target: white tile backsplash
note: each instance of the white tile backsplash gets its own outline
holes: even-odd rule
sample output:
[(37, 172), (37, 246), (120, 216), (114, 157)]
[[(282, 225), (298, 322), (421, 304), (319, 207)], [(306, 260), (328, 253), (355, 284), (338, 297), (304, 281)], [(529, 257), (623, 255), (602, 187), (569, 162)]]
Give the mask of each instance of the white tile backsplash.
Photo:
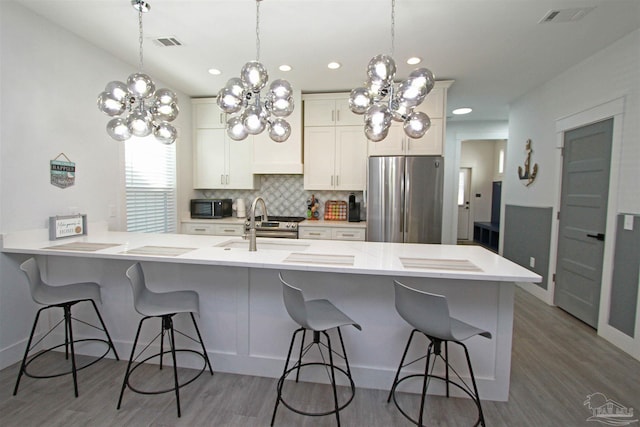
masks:
[(310, 191), (304, 190), (302, 175), (260, 175), (261, 185), (259, 190), (201, 190), (197, 192), (204, 198), (230, 198), (234, 200), (241, 198), (245, 200), (247, 211), (255, 197), (260, 196), (265, 200), (269, 215), (290, 216), (306, 216), (307, 202), (313, 194), (320, 202), (320, 217), (323, 217), (325, 203), (329, 200), (337, 200), (348, 201), (348, 197), (352, 192), (356, 197), (356, 202), (361, 202), (361, 219), (365, 218), (364, 214), (363, 191), (354, 192), (342, 191)]

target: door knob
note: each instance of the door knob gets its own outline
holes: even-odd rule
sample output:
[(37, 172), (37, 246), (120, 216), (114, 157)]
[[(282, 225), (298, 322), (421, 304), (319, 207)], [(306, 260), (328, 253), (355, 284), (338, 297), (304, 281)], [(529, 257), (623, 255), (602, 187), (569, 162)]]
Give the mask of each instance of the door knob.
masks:
[(605, 239), (605, 234), (601, 233), (597, 233), (599, 234), (587, 234), (587, 237), (594, 238), (600, 241), (604, 241)]

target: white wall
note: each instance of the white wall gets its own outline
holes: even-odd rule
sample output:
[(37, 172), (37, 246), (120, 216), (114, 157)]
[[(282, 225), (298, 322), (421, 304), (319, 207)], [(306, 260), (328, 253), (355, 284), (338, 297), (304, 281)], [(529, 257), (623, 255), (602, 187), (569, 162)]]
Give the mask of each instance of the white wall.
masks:
[[(124, 215), (123, 161), (122, 146), (107, 135), (105, 128), (109, 118), (97, 109), (96, 98), (110, 80), (125, 80), (138, 67), (121, 62), (87, 42), (41, 18), (18, 4), (2, 0), (0, 4), (0, 38), (1, 42), (0, 85), (0, 233), (46, 227), (48, 217), (78, 211), (87, 214), (90, 222), (109, 221), (111, 229), (121, 229)], [(0, 353), (26, 337), (34, 316), (34, 306), (30, 299), (24, 275), (18, 270), (16, 260), (3, 254), (0, 269)], [(181, 113), (175, 123), (180, 133), (178, 144), (178, 167), (183, 173), (178, 177), (179, 211), (187, 210), (192, 191), (191, 158), (191, 117), (189, 97), (178, 93)], [(76, 184), (66, 189), (60, 189), (50, 184), (49, 161), (64, 152), (76, 165)], [(109, 205), (115, 206), (119, 217), (109, 218)]]
[[(618, 155), (612, 159), (612, 182), (619, 184), (609, 193), (614, 203), (608, 214), (608, 230), (618, 213), (640, 213), (640, 193), (638, 189), (640, 176), (640, 29), (618, 41), (540, 87), (527, 94), (511, 105), (509, 120), (509, 136), (505, 177), (503, 184), (503, 203), (527, 206), (558, 208), (561, 159), (557, 147), (556, 120), (582, 112), (617, 98), (624, 97), (624, 108), (620, 146), (613, 149)], [(539, 168), (537, 179), (530, 187), (524, 187), (518, 180), (517, 167), (524, 164), (524, 145), (527, 139), (532, 139), (532, 163), (537, 163)], [(601, 305), (609, 301), (610, 279), (606, 272), (611, 271), (612, 255), (605, 252), (605, 261)], [(635, 344), (616, 342), (640, 359), (640, 331), (636, 330)], [(600, 334), (607, 334), (606, 319), (601, 315), (598, 329)], [(552, 236), (552, 260), (558, 236)], [(547, 301), (552, 301), (552, 295), (542, 295)], [(608, 334), (607, 339), (617, 340)]]

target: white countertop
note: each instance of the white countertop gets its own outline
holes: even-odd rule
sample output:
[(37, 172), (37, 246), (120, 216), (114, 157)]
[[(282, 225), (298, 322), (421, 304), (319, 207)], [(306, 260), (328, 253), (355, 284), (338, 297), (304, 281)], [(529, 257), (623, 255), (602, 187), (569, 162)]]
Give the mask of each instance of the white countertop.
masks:
[[(541, 282), (540, 276), (479, 246), (468, 246), (385, 243), (376, 242), (278, 239), (258, 238), (256, 252), (250, 252), (245, 248), (219, 246), (227, 243), (242, 245), (243, 239), (224, 236), (136, 233), (102, 231), (97, 227), (90, 227), (88, 236), (77, 237), (48, 241), (48, 230), (38, 230), (10, 233), (2, 236), (2, 251), (8, 253), (147, 261), (276, 269), (318, 271), (371, 275), (429, 277), (436, 278), (514, 282)], [(80, 250), (67, 247), (79, 243), (94, 244), (109, 244), (113, 246), (95, 250)], [(412, 261), (416, 267), (404, 266)]]

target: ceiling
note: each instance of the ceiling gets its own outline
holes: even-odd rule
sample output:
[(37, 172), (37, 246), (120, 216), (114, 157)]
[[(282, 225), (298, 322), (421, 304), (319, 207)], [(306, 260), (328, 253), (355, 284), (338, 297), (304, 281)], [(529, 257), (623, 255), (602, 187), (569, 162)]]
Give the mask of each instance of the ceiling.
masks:
[[(439, 80), (456, 80), (449, 91), (448, 114), (455, 108), (467, 106), (474, 109), (464, 120), (507, 120), (509, 103), (636, 29), (640, 27), (640, 0), (395, 0), (395, 59), (398, 66), (397, 79), (402, 79), (418, 66), (430, 68)], [(260, 60), (268, 68), (270, 79), (285, 78), (304, 92), (347, 91), (364, 83), (368, 61), (378, 53), (391, 53), (391, 0), (265, 0), (260, 2)], [(238, 77), (243, 63), (256, 58), (256, 4), (254, 0), (149, 0), (152, 10), (143, 15), (144, 35), (144, 70), (154, 78), (192, 97), (214, 96), (230, 77)], [(131, 65), (134, 72), (138, 67), (138, 18), (129, 0), (15, 0), (27, 7)], [(579, 21), (538, 23), (549, 11), (593, 7)], [(183, 46), (161, 47), (152, 40), (165, 35), (177, 38)], [(411, 56), (419, 56), (424, 60), (417, 66), (404, 63)], [(343, 65), (339, 70), (329, 70), (326, 64), (335, 60)], [(207, 70), (213, 67), (223, 70), (220, 76), (210, 75)], [(286, 63), (294, 69), (288, 72), (279, 71), (278, 66)], [(127, 76), (114, 76), (114, 80), (124, 80)]]

